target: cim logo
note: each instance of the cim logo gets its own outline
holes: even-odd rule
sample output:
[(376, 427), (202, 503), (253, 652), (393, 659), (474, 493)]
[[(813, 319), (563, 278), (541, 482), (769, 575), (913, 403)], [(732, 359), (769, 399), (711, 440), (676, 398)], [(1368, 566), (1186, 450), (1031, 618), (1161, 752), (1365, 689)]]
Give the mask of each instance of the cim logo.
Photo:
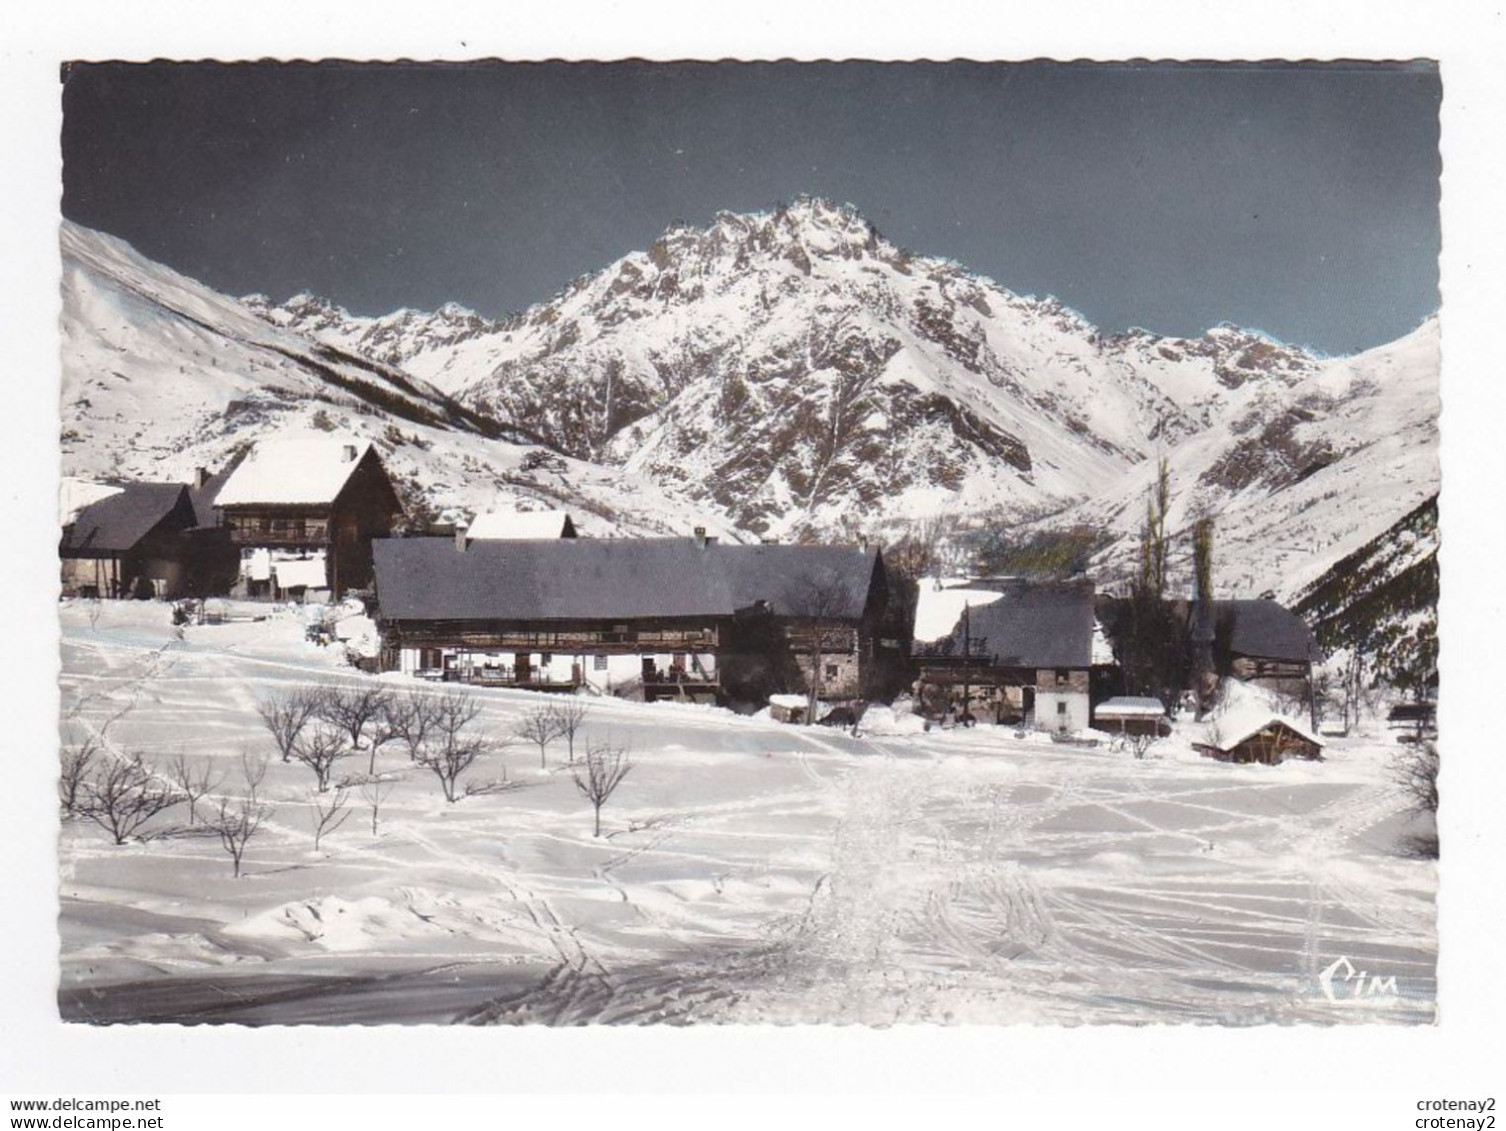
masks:
[(1322, 993), (1330, 1003), (1338, 1005), (1355, 1005), (1380, 1000), (1393, 1001), (1399, 993), (1395, 976), (1383, 979), (1356, 968), (1347, 957), (1342, 956), (1319, 973), (1318, 980)]

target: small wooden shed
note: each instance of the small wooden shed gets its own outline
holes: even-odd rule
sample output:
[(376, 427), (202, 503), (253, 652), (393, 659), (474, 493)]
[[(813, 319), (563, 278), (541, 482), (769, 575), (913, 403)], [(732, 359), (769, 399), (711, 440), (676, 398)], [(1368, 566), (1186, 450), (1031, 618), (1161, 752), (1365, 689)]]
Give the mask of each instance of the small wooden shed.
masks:
[(1152, 735), (1163, 738), (1170, 733), (1171, 725), (1162, 702), (1154, 697), (1120, 696), (1103, 701), (1093, 709), (1094, 728), (1112, 733), (1128, 735)]
[(1207, 756), (1230, 762), (1276, 765), (1290, 756), (1321, 761), (1323, 742), (1291, 719), (1271, 714), (1254, 723), (1244, 723), (1235, 728), (1224, 728), (1217, 738), (1204, 743), (1194, 743), (1194, 748)]
[(770, 696), (769, 700), (771, 717), (776, 721), (797, 724), (803, 724), (806, 720), (809, 704), (806, 696), (787, 693), (778, 693)]

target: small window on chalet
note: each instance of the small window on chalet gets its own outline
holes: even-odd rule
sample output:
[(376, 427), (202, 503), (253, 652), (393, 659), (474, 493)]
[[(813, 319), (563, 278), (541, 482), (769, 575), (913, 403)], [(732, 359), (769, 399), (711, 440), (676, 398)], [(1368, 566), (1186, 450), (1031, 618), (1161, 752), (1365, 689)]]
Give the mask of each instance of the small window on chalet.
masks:
[(552, 660), (552, 654), (545, 652), (540, 654), (540, 666), (549, 666)]
[(597, 671), (604, 671), (608, 669), (608, 657), (604, 655), (597, 655), (593, 657), (593, 669)]
[(1060, 699), (1056, 704), (1056, 713), (1060, 716), (1065, 716), (1067, 712), (1067, 703)]
[(1070, 675), (1069, 669), (1055, 669), (1055, 677), (1057, 684), (1069, 683)]
[(838, 672), (838, 666), (835, 664), (827, 664), (825, 667), (825, 679), (833, 679), (837, 678)]

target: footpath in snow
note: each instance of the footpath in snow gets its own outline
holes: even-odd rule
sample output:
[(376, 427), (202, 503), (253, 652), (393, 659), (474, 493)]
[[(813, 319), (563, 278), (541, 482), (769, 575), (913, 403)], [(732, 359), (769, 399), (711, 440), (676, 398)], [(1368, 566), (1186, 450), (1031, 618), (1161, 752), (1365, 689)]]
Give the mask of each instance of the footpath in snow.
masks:
[[(1230, 1024), (1433, 1020), (1436, 866), (1405, 851), (1414, 826), (1386, 771), (1393, 745), (1385, 735), (1334, 740), (1323, 762), (1239, 767), (1200, 759), (1174, 736), (1141, 761), (1107, 746), (1075, 748), (988, 728), (922, 732), (889, 711), (862, 737), (684, 705), (591, 699), (578, 737), (628, 749), (635, 767), (605, 807), (599, 839), (557, 737), (544, 752), (512, 735), (542, 695), (478, 689), (479, 727), (498, 744), (469, 774), (498, 788), (446, 803), (435, 779), (390, 743), (373, 760), (389, 784), (376, 813), (352, 790), (350, 818), (315, 842), (313, 775), (276, 757), (256, 703), (308, 683), (417, 685), (401, 676), (362, 676), (343, 662), (343, 648), (308, 644), (299, 610), (258, 607), (266, 619), (175, 629), (160, 603), (62, 605), (64, 742), (92, 736), (112, 759), (139, 752), (160, 768), (181, 756), (234, 792), (243, 756), (273, 755), (259, 793), (275, 810), (248, 846), (240, 879), (216, 839), (183, 835), (116, 844), (95, 825), (70, 819), (61, 829), (62, 1016), (73, 1021), (384, 1022), (1195, 1022)], [(1355, 996), (1353, 970), (1377, 976), (1380, 992)], [(157, 820), (184, 824), (182, 805)]]

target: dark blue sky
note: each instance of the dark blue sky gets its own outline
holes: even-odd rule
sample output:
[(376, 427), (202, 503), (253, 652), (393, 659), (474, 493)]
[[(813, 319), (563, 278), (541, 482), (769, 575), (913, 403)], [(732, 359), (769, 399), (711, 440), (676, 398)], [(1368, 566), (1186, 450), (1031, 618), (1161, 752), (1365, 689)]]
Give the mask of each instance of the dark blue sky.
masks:
[(1338, 354), (1398, 338), (1437, 307), (1439, 74), (1432, 64), (1232, 66), (1001, 64), (555, 64), (450, 65), (90, 64), (70, 68), (63, 89), (64, 214), (228, 293), (313, 291), (366, 315), (454, 300), (493, 316), (545, 299), (571, 279), (648, 244), (674, 220), (703, 224), (718, 210), (761, 210), (803, 193), (853, 203), (891, 240), (918, 253), (950, 257), (1020, 293), (1054, 294), (1107, 331), (1139, 325), (1161, 333), (1194, 334), (1225, 319)]

